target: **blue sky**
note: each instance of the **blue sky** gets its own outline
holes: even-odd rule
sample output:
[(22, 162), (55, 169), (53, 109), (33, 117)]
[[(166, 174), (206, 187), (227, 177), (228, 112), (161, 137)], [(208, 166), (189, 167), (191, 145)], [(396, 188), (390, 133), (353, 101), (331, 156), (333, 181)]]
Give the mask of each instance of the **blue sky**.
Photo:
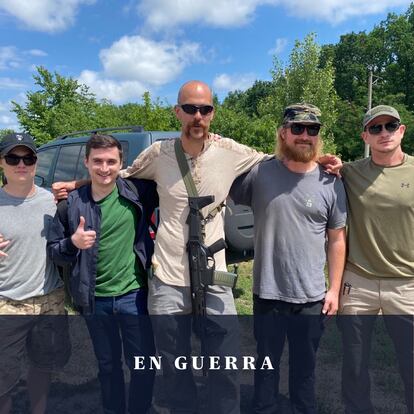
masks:
[(64, 76), (70, 76), (89, 86), (99, 99), (106, 98), (117, 104), (140, 101), (145, 90), (171, 104), (175, 103), (177, 90), (182, 83), (191, 79), (200, 79), (209, 83), (221, 99), (231, 90), (248, 88), (256, 79), (269, 80), (274, 55), (287, 64), (295, 40), (301, 40), (310, 32), (316, 32), (318, 44), (337, 43), (341, 34), (371, 30), (374, 25), (385, 19), (389, 12), (404, 13), (411, 2), (406, 0), (228, 0), (0, 0), (0, 129), (7, 128), (19, 129), (16, 118), (10, 111), (10, 100), (24, 103), (26, 91), (35, 90), (33, 79), (35, 67), (41, 65)]

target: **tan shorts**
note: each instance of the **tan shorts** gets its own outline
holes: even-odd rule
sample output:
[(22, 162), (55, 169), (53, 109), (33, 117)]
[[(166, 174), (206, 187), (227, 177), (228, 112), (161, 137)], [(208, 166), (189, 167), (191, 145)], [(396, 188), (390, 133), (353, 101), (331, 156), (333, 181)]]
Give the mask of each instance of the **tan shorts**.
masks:
[(68, 320), (64, 306), (65, 298), (64, 289), (57, 289), (49, 294), (20, 301), (5, 299), (0, 299), (0, 397), (10, 391), (18, 382), (22, 376), (24, 368), (23, 364), (26, 354), (31, 365), (40, 370), (47, 372), (56, 372), (63, 368), (69, 358), (71, 348), (68, 327)]
[(414, 315), (414, 278), (369, 278), (363, 277), (349, 270), (345, 270), (343, 277), (342, 285), (340, 295), (339, 313), (345, 315), (375, 315), (381, 313), (384, 315)]

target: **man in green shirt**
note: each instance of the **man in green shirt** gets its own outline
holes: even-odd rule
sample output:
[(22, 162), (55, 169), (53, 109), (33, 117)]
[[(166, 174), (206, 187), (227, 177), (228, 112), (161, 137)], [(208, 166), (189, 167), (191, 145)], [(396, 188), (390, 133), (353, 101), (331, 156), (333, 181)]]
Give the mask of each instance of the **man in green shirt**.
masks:
[(74, 301), (84, 315), (98, 362), (104, 414), (125, 414), (125, 389), (121, 358), (123, 349), (125, 362), (131, 373), (128, 413), (139, 414), (147, 412), (151, 406), (154, 371), (144, 370), (134, 370), (134, 356), (148, 357), (155, 354), (152, 329), (147, 313), (147, 296), (146, 271), (150, 264), (153, 248), (148, 229), (150, 216), (158, 200), (155, 183), (144, 180), (125, 180), (117, 177), (122, 165), (122, 145), (112, 136), (94, 134), (86, 145), (85, 163), (92, 182), (69, 194), (66, 211), (58, 205), (58, 215), (55, 219), (56, 236), (48, 245), (53, 260), (58, 263), (71, 262), (70, 291)]
[(404, 385), (408, 413), (413, 414), (413, 352), (414, 275), (414, 157), (404, 154), (401, 147), (405, 126), (400, 123), (400, 116), (395, 108), (385, 105), (379, 105), (368, 111), (364, 116), (362, 138), (371, 148), (371, 157), (347, 164), (341, 170), (349, 203), (348, 218), (348, 238), (349, 246), (348, 259), (344, 273), (340, 306), (340, 324), (343, 340), (343, 396), (347, 414), (361, 413), (368, 414), (374, 413), (374, 408), (370, 399), (370, 384), (368, 368), (370, 351), (371, 337), (376, 315), (382, 314), (388, 331), (394, 344)]

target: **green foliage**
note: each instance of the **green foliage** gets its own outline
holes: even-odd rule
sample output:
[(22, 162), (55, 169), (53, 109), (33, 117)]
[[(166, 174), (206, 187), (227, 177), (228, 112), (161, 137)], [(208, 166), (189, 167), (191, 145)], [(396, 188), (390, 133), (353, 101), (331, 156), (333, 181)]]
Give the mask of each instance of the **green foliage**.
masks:
[(289, 65), (284, 69), (278, 60), (274, 58), (274, 66), (272, 70), (273, 81), (272, 94), (263, 100), (259, 106), (260, 116), (272, 116), (280, 126), (284, 108), (290, 104), (300, 102), (312, 103), (320, 108), (322, 112), (322, 121), (324, 125), (322, 132), (325, 152), (335, 153), (335, 147), (333, 130), (337, 117), (337, 112), (336, 108), (338, 99), (334, 86), (335, 74), (331, 59), (325, 56), (324, 66), (320, 66), (321, 48), (315, 43), (315, 35), (311, 33), (302, 41), (296, 41), (295, 46), (291, 53)]
[(256, 80), (252, 86), (244, 92), (240, 91), (229, 92), (223, 103), (224, 106), (231, 108), (239, 112), (243, 112), (250, 116), (255, 116), (259, 115), (258, 108), (260, 101), (272, 94), (272, 82), (266, 81)]
[(85, 85), (81, 85), (75, 80), (71, 78), (66, 78), (56, 73), (53, 74), (43, 67), (38, 67), (36, 76), (34, 74), (34, 83), (40, 89), (34, 92), (29, 91), (26, 93), (27, 101), (24, 106), (12, 101), (13, 109), (23, 129), (28, 132), (36, 138), (37, 143), (41, 144), (66, 132), (81, 129), (86, 129), (93, 126), (93, 118), (96, 108), (96, 101), (94, 96)]
[(327, 45), (322, 48), (322, 56), (331, 58), (336, 72), (335, 88), (341, 100), (338, 120), (333, 130), (338, 151), (347, 159), (355, 159), (363, 156), (363, 145), (360, 138), (361, 124), (364, 113), (367, 109), (368, 97), (368, 76), (370, 69), (373, 73), (374, 81), (372, 99), (372, 106), (380, 104), (387, 104), (397, 107), (402, 117), (403, 122), (408, 126), (403, 143), (403, 149), (412, 154), (414, 150), (414, 145), (411, 144), (413, 136), (411, 131), (414, 127), (412, 111), (414, 110), (414, 6), (412, 3), (405, 14), (399, 15), (392, 13), (388, 15), (387, 19), (381, 22), (370, 32), (351, 33), (341, 36), (339, 43), (335, 45)]
[(171, 107), (165, 105), (158, 100), (152, 102), (149, 92), (144, 93), (142, 105), (134, 103), (118, 106), (107, 100), (98, 102), (87, 86), (79, 84), (77, 80), (64, 77), (55, 72), (53, 74), (43, 67), (37, 67), (37, 73), (34, 77), (34, 82), (38, 89), (34, 92), (28, 91), (26, 95), (27, 101), (24, 106), (13, 101), (13, 109), (23, 129), (35, 137), (39, 145), (66, 133), (83, 130), (107, 127), (114, 127), (128, 125), (140, 125), (149, 130), (176, 130), (179, 126)]
[(276, 126), (271, 117), (265, 116), (260, 118), (256, 117), (250, 117), (246, 114), (242, 112), (238, 112), (223, 105), (216, 108), (216, 113), (211, 128), (215, 132), (227, 137), (230, 137), (241, 143), (255, 148), (255, 149), (270, 153), (274, 150)]
[(365, 109), (352, 102), (339, 99), (337, 104), (338, 116), (337, 121), (334, 127), (334, 132), (337, 151), (343, 161), (351, 161), (363, 157), (364, 153), (364, 143), (361, 137), (362, 125), (362, 120)]
[[(5, 135), (15, 132), (11, 129), (0, 129), (0, 141)], [(3, 184), (3, 171), (1, 167), (0, 168), (0, 188)]]
[[(325, 152), (338, 152), (346, 161), (362, 157), (364, 145), (360, 137), (362, 117), (367, 108), (368, 72), (373, 71), (374, 79), (372, 105), (387, 104), (397, 107), (407, 128), (402, 148), (411, 155), (414, 151), (414, 4), (410, 4), (406, 13), (399, 15), (391, 13), (370, 32), (349, 33), (343, 35), (338, 43), (320, 47), (316, 42), (316, 35), (312, 33), (296, 42), (286, 66), (275, 57), (271, 71), (272, 81), (257, 81), (245, 91), (230, 92), (221, 105), (214, 96), (216, 114), (212, 126), (212, 131), (231, 137), (242, 143), (266, 152), (273, 152), (276, 131), (281, 121), (283, 110), (289, 104), (305, 101), (316, 105), (321, 109), (323, 126), (322, 132)], [(13, 102), (13, 109), (23, 130), (32, 134), (40, 145), (62, 134), (79, 130), (128, 125), (141, 125), (148, 130), (177, 130), (181, 127), (174, 114), (172, 106), (157, 99), (153, 100), (147, 91), (142, 97), (142, 103), (129, 103), (118, 106), (107, 100), (98, 102), (86, 86), (71, 78), (66, 78), (39, 66), (33, 80), (37, 90), (26, 92), (27, 102), (23, 106)]]

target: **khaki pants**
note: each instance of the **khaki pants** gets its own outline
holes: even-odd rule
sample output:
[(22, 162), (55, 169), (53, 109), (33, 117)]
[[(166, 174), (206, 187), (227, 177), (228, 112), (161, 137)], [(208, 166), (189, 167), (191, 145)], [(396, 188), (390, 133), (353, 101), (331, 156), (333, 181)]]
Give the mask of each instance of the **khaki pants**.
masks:
[(361, 276), (346, 269), (343, 276), (342, 289), (340, 299), (340, 314), (347, 315), (376, 315), (380, 313), (384, 315), (414, 315), (414, 278), (381, 278), (371, 279)]
[(414, 278), (388, 278), (367, 279), (346, 269), (344, 273), (340, 298), (338, 325), (342, 333), (343, 351), (342, 382), (342, 394), (346, 409), (346, 414), (373, 414), (375, 411), (370, 398), (370, 387), (369, 364), (372, 332), (377, 315), (382, 314), (386, 328), (394, 344), (400, 372), (404, 384), (406, 401), (409, 414), (414, 414), (413, 398), (414, 383)]

